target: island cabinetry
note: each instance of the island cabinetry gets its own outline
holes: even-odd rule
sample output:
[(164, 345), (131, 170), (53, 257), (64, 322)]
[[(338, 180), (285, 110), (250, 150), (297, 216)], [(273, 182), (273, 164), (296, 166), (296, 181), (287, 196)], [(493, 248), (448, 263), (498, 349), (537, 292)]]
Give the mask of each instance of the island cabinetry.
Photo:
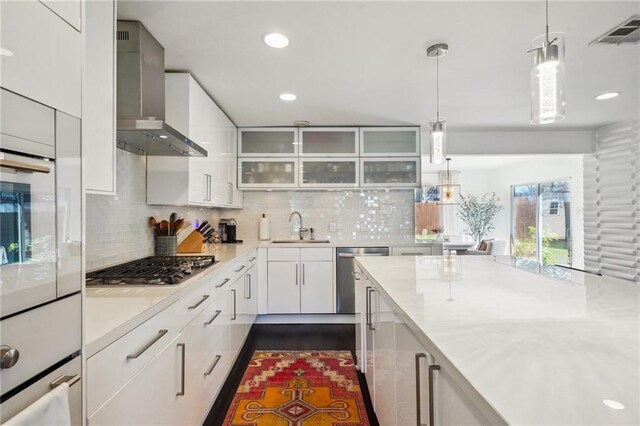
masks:
[(335, 312), (334, 299), (334, 277), (333, 250), (329, 248), (268, 248), (268, 312), (272, 314), (295, 313), (331, 313)]

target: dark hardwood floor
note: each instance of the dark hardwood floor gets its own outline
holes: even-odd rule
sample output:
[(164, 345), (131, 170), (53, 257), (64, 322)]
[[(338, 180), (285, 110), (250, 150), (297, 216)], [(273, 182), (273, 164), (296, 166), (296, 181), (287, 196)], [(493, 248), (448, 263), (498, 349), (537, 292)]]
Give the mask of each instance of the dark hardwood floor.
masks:
[[(222, 425), (226, 414), (252, 355), (255, 350), (348, 350), (355, 354), (355, 324), (254, 324), (238, 357), (214, 405), (205, 422), (205, 426), (217, 426)], [(372, 408), (368, 391), (363, 375), (358, 372), (358, 377), (367, 409), (370, 424), (376, 426), (378, 423)]]

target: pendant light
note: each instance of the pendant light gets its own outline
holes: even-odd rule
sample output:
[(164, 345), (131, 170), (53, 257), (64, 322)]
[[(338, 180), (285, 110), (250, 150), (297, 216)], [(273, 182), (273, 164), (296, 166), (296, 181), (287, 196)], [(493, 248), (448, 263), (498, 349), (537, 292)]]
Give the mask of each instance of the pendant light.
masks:
[(427, 50), (427, 57), (436, 59), (436, 107), (437, 111), (436, 115), (436, 119), (430, 122), (430, 163), (435, 164), (440, 164), (444, 163), (446, 155), (446, 121), (440, 120), (439, 111), (439, 59), (447, 54), (449, 49), (448, 44), (440, 43), (430, 46)]
[(548, 6), (549, 0), (545, 0), (546, 29), (544, 34), (534, 39), (532, 43), (532, 48), (528, 53), (533, 53), (533, 62), (530, 74), (532, 95), (531, 124), (547, 124), (562, 121), (565, 117), (565, 46), (564, 33), (549, 33), (549, 19)]
[(450, 164), (451, 158), (446, 158), (446, 172), (444, 182), (443, 184), (437, 186), (439, 195), (439, 199), (438, 204), (445, 205), (454, 205), (459, 204), (461, 190), (461, 186), (452, 182), (450, 170)]

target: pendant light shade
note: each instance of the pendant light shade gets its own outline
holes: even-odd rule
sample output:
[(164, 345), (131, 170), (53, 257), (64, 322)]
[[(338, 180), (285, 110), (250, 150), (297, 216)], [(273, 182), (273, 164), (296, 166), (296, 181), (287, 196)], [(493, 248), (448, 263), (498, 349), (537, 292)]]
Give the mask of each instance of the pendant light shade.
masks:
[(452, 181), (449, 165), (451, 160), (450, 158), (446, 158), (447, 167), (445, 177), (443, 184), (437, 186), (439, 195), (439, 200), (436, 204), (447, 205), (456, 205), (460, 203), (461, 186), (458, 184), (454, 184)]
[(445, 121), (440, 119), (439, 110), (439, 59), (447, 54), (449, 49), (448, 44), (440, 43), (430, 46), (427, 50), (427, 56), (436, 59), (436, 119), (430, 122), (430, 162), (433, 164), (441, 164), (445, 162), (446, 156), (446, 125)]
[(529, 51), (532, 55), (532, 67), (530, 72), (532, 105), (531, 110), (531, 124), (549, 124), (565, 119), (565, 44), (564, 33), (549, 33), (548, 18), (548, 0), (545, 0), (546, 24), (546, 33), (533, 40), (532, 47)]
[(446, 154), (446, 122), (442, 121), (432, 120), (430, 123), (430, 162), (433, 164), (440, 164), (444, 163)]

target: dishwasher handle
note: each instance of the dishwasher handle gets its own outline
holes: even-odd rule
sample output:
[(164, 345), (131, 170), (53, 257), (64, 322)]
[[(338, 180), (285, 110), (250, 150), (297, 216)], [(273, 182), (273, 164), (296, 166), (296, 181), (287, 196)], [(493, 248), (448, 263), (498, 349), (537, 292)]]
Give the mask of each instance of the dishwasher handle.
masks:
[(387, 254), (383, 253), (376, 253), (360, 254), (356, 255), (351, 253), (338, 253), (338, 257), (345, 258), (353, 258), (357, 256), (359, 257), (378, 256), (388, 256)]

